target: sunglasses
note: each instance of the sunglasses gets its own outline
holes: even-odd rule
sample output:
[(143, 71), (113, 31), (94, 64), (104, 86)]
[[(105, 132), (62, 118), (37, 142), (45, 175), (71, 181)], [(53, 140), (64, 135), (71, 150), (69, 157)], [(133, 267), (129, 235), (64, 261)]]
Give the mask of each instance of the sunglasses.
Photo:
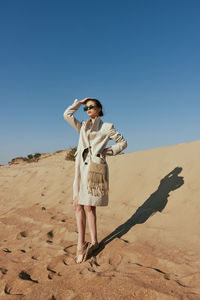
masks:
[(90, 106), (86, 106), (83, 108), (85, 112), (86, 111), (89, 109), (93, 109), (97, 107), (93, 105), (88, 105)]

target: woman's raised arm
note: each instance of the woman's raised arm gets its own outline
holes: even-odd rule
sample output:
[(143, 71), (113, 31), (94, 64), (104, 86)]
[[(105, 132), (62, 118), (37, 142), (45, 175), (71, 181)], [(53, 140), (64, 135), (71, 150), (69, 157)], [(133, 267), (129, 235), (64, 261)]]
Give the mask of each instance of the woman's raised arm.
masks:
[(74, 128), (75, 128), (79, 133), (82, 125), (82, 122), (81, 122), (75, 118), (73, 114), (78, 110), (81, 105), (81, 102), (77, 99), (75, 99), (73, 103), (65, 110), (63, 115), (65, 120)]
[(92, 98), (84, 98), (84, 99), (79, 101), (78, 99), (75, 99), (73, 103), (65, 110), (63, 115), (65, 120), (74, 128), (75, 128), (79, 133), (82, 125), (82, 122), (81, 122), (74, 117), (74, 113), (78, 110), (80, 106), (86, 102), (86, 100), (90, 99)]

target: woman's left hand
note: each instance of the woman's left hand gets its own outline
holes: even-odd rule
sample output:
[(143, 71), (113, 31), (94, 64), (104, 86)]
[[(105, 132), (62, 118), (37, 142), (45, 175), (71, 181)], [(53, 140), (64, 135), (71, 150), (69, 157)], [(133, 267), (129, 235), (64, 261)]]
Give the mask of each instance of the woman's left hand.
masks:
[(103, 156), (105, 157), (107, 153), (107, 148), (105, 148), (102, 153)]
[(108, 151), (112, 151), (112, 150), (111, 146), (110, 148), (105, 148), (102, 153), (103, 156), (105, 157), (106, 156)]

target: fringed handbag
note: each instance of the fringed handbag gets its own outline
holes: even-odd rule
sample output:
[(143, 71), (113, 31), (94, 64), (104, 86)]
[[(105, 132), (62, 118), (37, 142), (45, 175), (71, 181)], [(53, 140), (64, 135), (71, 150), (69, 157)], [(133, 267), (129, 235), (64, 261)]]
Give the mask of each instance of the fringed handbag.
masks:
[(96, 163), (91, 160), (90, 159), (90, 163), (88, 173), (88, 184), (87, 189), (88, 187), (88, 193), (94, 196), (99, 196), (101, 197), (107, 194), (108, 192), (108, 173), (107, 164), (105, 163), (102, 164)]

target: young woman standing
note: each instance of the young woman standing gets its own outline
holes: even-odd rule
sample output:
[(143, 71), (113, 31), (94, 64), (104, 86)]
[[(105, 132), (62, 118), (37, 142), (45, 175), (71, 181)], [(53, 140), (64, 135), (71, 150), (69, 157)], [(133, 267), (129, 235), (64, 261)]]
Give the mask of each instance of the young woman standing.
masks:
[[(98, 248), (97, 230), (96, 223), (96, 206), (108, 206), (108, 191), (109, 183), (108, 166), (106, 160), (106, 155), (108, 151), (112, 151), (113, 155), (117, 154), (127, 147), (127, 143), (123, 136), (116, 131), (112, 123), (103, 122), (100, 117), (103, 116), (102, 105), (99, 100), (90, 98), (84, 98), (82, 101), (77, 99), (64, 111), (64, 119), (80, 133), (78, 146), (75, 155), (75, 176), (73, 186), (73, 205), (77, 222), (78, 236), (76, 262), (81, 263), (87, 259), (88, 250), (91, 252)], [(79, 109), (81, 105), (85, 105), (84, 109), (87, 113), (89, 120), (80, 122), (74, 117), (74, 113)], [(87, 217), (91, 239), (91, 243), (85, 242), (86, 216), (84, 206), (87, 206)], [(107, 149), (106, 146), (109, 140), (113, 140), (117, 143)]]

